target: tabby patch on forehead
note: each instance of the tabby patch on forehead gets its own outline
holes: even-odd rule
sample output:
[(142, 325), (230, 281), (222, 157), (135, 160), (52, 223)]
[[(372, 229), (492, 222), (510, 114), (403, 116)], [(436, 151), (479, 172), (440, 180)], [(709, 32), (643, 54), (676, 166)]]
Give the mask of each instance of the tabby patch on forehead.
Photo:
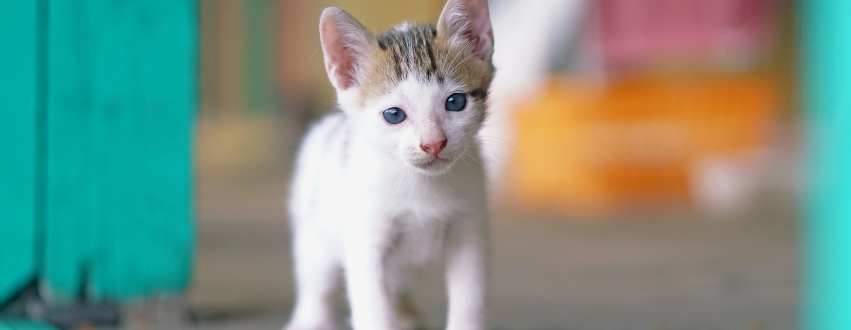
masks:
[(443, 77), (438, 72), (438, 64), (435, 56), (437, 29), (432, 25), (416, 25), (406, 22), (380, 35), (377, 39), (379, 47), (390, 56), (396, 80), (400, 81), (412, 76), (424, 80), (430, 80), (436, 75), (438, 82), (443, 83)]
[(475, 100), (480, 101), (486, 99), (488, 90), (494, 74), (494, 67), (487, 52), (481, 54), (476, 47), (481, 48), (486, 35), (482, 35), (480, 39), (464, 41), (467, 35), (442, 25), (405, 22), (377, 35), (373, 35), (363, 26), (342, 11), (343, 19), (349, 20), (350, 27), (342, 30), (351, 32), (342, 46), (330, 48), (336, 44), (329, 44), (330, 53), (328, 69), (333, 82), (338, 80), (337, 86), (339, 90), (355, 87), (349, 102), (357, 107), (364, 107), (369, 101), (389, 93), (401, 83), (410, 80), (428, 84), (444, 85), (448, 83), (455, 88), (461, 88), (457, 92), (468, 93)]

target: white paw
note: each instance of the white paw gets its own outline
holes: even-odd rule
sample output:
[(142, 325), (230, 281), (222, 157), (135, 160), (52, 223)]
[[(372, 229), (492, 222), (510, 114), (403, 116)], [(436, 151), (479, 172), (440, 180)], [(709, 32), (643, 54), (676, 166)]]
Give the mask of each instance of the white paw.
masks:
[(407, 317), (403, 315), (400, 315), (399, 320), (399, 326), (400, 330), (424, 330), (429, 329), (421, 321), (418, 317)]
[(321, 324), (291, 324), (286, 326), (281, 329), (283, 330), (338, 330), (338, 327), (334, 324), (325, 323)]

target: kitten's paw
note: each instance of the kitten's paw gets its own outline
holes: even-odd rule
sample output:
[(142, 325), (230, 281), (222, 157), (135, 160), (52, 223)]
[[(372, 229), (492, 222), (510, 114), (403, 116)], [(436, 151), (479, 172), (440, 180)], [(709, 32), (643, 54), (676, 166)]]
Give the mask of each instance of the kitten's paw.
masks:
[(411, 297), (408, 293), (402, 293), (397, 302), (397, 310), (398, 322), (400, 330), (427, 330), (428, 327), (423, 320)]
[(426, 330), (430, 329), (423, 323), (419, 321), (421, 320), (415, 319), (410, 319), (400, 318), (399, 322), (399, 326), (400, 330)]
[(289, 324), (283, 327), (282, 330), (337, 330), (339, 329), (335, 324), (325, 323), (320, 324)]

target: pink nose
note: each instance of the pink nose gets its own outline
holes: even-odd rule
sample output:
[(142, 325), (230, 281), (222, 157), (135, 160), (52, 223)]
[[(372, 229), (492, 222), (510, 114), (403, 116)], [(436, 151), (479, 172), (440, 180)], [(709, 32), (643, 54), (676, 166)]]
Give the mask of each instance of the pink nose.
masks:
[(433, 155), (435, 156), (433, 157), (438, 157), (438, 155), (443, 148), (447, 145), (447, 139), (442, 139), (444, 140), (427, 143), (424, 143), (420, 146), (422, 150)]

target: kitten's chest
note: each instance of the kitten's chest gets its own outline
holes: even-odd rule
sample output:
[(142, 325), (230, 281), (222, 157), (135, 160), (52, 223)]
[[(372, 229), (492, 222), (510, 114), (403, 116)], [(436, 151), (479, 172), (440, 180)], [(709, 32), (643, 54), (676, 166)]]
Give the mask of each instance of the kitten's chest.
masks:
[(404, 214), (393, 218), (393, 227), (387, 253), (391, 257), (400, 263), (411, 265), (420, 265), (425, 264), (433, 260), (440, 254), (444, 247), (446, 238), (452, 225), (449, 219), (422, 218), (418, 218), (409, 214)]

